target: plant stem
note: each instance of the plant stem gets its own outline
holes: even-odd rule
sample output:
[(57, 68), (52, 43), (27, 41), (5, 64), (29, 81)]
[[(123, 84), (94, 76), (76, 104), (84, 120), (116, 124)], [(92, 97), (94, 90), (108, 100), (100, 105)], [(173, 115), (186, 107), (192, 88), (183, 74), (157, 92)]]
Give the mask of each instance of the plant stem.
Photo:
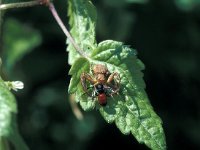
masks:
[(23, 2), (14, 3), (8, 4), (1, 4), (0, 6), (0, 10), (3, 10), (15, 8), (30, 7), (42, 4), (38, 1), (36, 0), (35, 1)]
[(23, 2), (7, 4), (0, 4), (0, 11), (3, 10), (14, 8), (30, 7), (38, 5), (47, 5), (49, 8), (51, 12), (58, 24), (60, 26), (64, 33), (72, 44), (77, 51), (80, 55), (86, 58), (88, 58), (81, 48), (78, 46), (72, 37), (62, 21), (59, 16), (53, 4), (54, 3), (52, 3), (48, 0), (34, 0), (36, 1)]
[(72, 44), (77, 51), (80, 55), (86, 58), (88, 58), (84, 52), (82, 50), (76, 43), (69, 32), (60, 18), (53, 4), (51, 3), (48, 4), (48, 5), (51, 12), (57, 22), (63, 31), (64, 33)]
[(76, 102), (75, 101), (75, 94), (71, 94), (69, 98), (69, 101), (73, 112), (75, 116), (78, 120), (83, 120), (83, 115), (78, 106)]

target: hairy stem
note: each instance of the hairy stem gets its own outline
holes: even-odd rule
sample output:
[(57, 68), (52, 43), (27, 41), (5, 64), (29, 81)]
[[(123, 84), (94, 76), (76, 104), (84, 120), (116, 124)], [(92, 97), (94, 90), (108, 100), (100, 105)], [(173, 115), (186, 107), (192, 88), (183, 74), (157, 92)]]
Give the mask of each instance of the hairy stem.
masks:
[(88, 58), (84, 52), (82, 50), (76, 43), (72, 37), (62, 21), (59, 16), (53, 4), (54, 3), (52, 3), (48, 0), (34, 0), (36, 1), (23, 2), (7, 4), (0, 4), (0, 11), (3, 10), (14, 8), (30, 7), (38, 5), (47, 5), (49, 8), (51, 12), (58, 24), (60, 26), (64, 33), (72, 44), (77, 51), (80, 55), (86, 58)]
[(76, 43), (69, 32), (60, 18), (53, 4), (51, 3), (49, 3), (49, 8), (52, 13), (52, 14), (59, 25), (63, 31), (64, 33), (72, 44), (77, 51), (80, 55), (86, 58), (88, 58), (84, 52), (82, 50)]
[(3, 10), (15, 8), (30, 7), (42, 4), (39, 2), (41, 1), (34, 0), (36, 1), (22, 2), (15, 3), (5, 4), (1, 4), (0, 7), (0, 11)]

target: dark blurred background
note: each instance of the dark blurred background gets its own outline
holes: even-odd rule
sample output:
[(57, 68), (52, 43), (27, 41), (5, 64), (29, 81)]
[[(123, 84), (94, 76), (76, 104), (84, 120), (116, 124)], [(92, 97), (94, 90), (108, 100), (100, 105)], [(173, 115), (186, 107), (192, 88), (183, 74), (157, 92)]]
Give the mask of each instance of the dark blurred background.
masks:
[[(144, 71), (144, 79), (146, 83), (146, 89), (152, 105), (157, 113), (163, 120), (163, 127), (165, 131), (168, 149), (171, 150), (196, 150), (200, 149), (200, 69), (197, 68), (200, 64), (200, 2), (197, 0), (93, 0), (94, 5), (96, 6), (98, 15), (97, 28), (97, 41), (99, 42), (103, 40), (110, 39), (121, 41), (137, 49), (139, 58), (143, 61), (146, 67)], [(25, 84), (25, 88), (16, 93), (17, 97), (19, 111), (18, 116), (18, 122), (20, 131), (31, 150), (70, 150), (117, 149), (121, 146), (127, 149), (147, 150), (147, 147), (138, 143), (132, 135), (126, 136), (121, 134), (114, 124), (108, 125), (96, 110), (89, 112), (83, 112), (84, 116), (84, 121), (78, 121), (72, 113), (68, 99), (67, 90), (70, 78), (68, 72), (70, 67), (67, 62), (68, 54), (66, 51), (66, 38), (56, 23), (48, 9), (44, 7), (29, 8), (10, 10), (4, 15), (3, 32), (0, 39), (2, 43), (1, 56), (4, 62), (3, 75), (5, 80), (22, 80)], [(64, 22), (68, 27), (67, 8), (67, 0), (56, 0), (55, 5)], [(15, 0), (6, 0), (3, 2), (11, 2)]]

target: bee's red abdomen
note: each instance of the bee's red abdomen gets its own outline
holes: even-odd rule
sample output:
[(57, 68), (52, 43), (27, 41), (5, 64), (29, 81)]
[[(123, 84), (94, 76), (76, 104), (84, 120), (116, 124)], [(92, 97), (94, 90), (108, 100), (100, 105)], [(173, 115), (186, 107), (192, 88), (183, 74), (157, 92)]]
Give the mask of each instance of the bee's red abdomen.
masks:
[(98, 100), (100, 105), (105, 106), (107, 103), (107, 98), (105, 93), (100, 93), (98, 96)]

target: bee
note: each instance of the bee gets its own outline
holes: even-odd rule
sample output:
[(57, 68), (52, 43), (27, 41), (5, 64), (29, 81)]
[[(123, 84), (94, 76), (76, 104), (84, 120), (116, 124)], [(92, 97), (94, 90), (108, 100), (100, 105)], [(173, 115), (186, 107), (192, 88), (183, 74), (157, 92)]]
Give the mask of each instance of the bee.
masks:
[[(114, 94), (118, 94), (120, 87), (120, 77), (118, 73), (117, 72), (111, 73), (109, 71), (105, 65), (100, 64), (96, 64), (91, 68), (92, 74), (87, 73), (83, 72), (81, 75), (81, 82), (83, 89), (89, 96), (93, 98), (97, 97), (98, 103), (102, 106), (106, 106), (107, 102), (107, 97), (113, 96)], [(91, 87), (88, 86), (88, 81), (89, 83), (93, 89), (92, 93), (87, 90)]]

